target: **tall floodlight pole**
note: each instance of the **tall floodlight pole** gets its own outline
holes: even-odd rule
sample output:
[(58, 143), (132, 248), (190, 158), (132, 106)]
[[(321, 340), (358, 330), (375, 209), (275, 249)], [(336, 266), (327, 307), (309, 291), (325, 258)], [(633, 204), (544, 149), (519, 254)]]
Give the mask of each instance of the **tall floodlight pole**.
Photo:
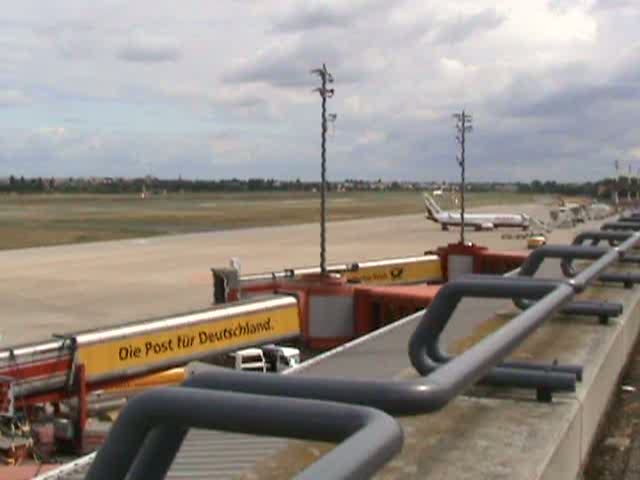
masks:
[(631, 192), (632, 184), (631, 186), (632, 176), (632, 169), (631, 162), (629, 162), (628, 167), (628, 193), (627, 197), (628, 201), (631, 201), (632, 197)]
[(472, 116), (463, 110), (461, 111), (463, 112), (454, 114), (453, 117), (456, 121), (456, 139), (460, 147), (460, 154), (456, 156), (457, 162), (461, 169), (461, 178), (460, 189), (461, 195), (460, 199), (461, 203), (461, 211), (460, 209), (461, 220), (460, 243), (464, 244), (465, 214), (465, 159), (466, 147), (465, 142), (467, 133), (472, 131)]
[(613, 200), (616, 207), (619, 203), (620, 176), (620, 164), (618, 159), (614, 160), (614, 167), (616, 172), (616, 176), (614, 181), (613, 196)]
[[(334, 88), (327, 88), (327, 84), (334, 82), (333, 77), (327, 69), (324, 63), (321, 68), (313, 69), (311, 73), (320, 76), (321, 86), (313, 90), (320, 94), (321, 98), (321, 195), (321, 207), (320, 230), (320, 268), (323, 275), (327, 273), (326, 264), (326, 145), (327, 123), (326, 101), (334, 95)], [(332, 114), (332, 120), (336, 119)]]

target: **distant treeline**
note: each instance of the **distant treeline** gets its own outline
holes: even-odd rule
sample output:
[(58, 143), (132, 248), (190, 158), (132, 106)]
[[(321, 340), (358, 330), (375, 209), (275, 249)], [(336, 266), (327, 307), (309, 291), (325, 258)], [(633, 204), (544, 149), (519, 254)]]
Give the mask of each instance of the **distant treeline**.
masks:
[[(12, 175), (0, 180), (0, 193), (45, 193), (50, 192), (73, 193), (116, 193), (169, 192), (240, 192), (263, 191), (317, 191), (321, 188), (319, 182), (307, 182), (299, 180), (284, 180), (257, 178), (243, 179), (236, 178), (211, 180), (173, 179), (162, 179), (150, 176), (138, 178), (102, 177), (81, 177), (53, 178), (16, 176)], [(595, 182), (567, 183), (534, 180), (530, 183), (522, 182), (509, 183), (499, 182), (473, 182), (466, 184), (469, 191), (485, 192), (494, 191), (572, 195), (609, 196), (614, 189), (623, 195), (629, 190), (635, 192), (640, 189), (640, 181), (623, 177), (618, 180), (610, 178)], [(395, 181), (347, 179), (339, 182), (328, 182), (328, 188), (332, 191), (416, 191), (441, 188), (457, 190), (457, 183)]]
[(544, 181), (535, 180), (530, 183), (516, 183), (517, 191), (523, 193), (541, 193), (567, 195), (582, 195), (594, 197), (610, 197), (612, 192), (616, 191), (621, 195), (626, 195), (628, 191), (635, 192), (640, 191), (640, 181), (636, 178), (620, 177), (619, 179), (609, 178), (594, 182), (572, 183), (564, 183), (553, 181)]
[[(58, 192), (67, 193), (101, 193), (184, 192), (225, 192), (280, 191), (319, 191), (321, 182), (310, 182), (297, 180), (283, 180), (259, 178), (241, 179), (236, 178), (211, 180), (171, 179), (163, 179), (149, 176), (141, 178), (91, 177), (46, 178), (36, 177), (12, 176), (0, 180), (0, 192), (33, 193)], [(427, 188), (426, 184), (415, 182), (384, 182), (380, 179), (373, 181), (353, 179), (347, 179), (339, 182), (327, 182), (327, 188), (332, 191), (344, 191), (419, 190)]]
[(65, 178), (50, 178), (34, 177), (30, 178), (11, 176), (0, 183), (0, 192), (33, 193), (58, 192), (67, 193), (118, 193), (165, 192), (232, 192), (282, 190), (311, 190), (319, 184), (304, 183), (299, 180), (283, 182), (272, 179), (232, 179), (210, 180), (168, 179), (161, 179), (153, 177), (133, 178), (98, 177), (86, 178), (71, 177)]
[(535, 180), (530, 183), (517, 183), (517, 191), (521, 193), (542, 193), (568, 195), (581, 195), (596, 196), (598, 195), (598, 191), (602, 182), (568, 183), (561, 183), (554, 181), (548, 181), (544, 182)]

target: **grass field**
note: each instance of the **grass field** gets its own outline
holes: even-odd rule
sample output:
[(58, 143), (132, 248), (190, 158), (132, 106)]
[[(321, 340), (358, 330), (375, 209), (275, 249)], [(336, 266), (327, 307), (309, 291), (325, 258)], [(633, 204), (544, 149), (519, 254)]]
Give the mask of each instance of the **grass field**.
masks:
[[(132, 195), (68, 195), (56, 194), (0, 196), (0, 249), (7, 249), (127, 238), (261, 226), (316, 222), (319, 217), (319, 193), (269, 192), (265, 193), (219, 193), (158, 195), (144, 200)], [(332, 193), (329, 198), (329, 220), (337, 220), (419, 213), (424, 211), (421, 195), (417, 192), (380, 192)], [(488, 205), (508, 202), (512, 204), (532, 202), (532, 195), (501, 193), (467, 194), (468, 206)]]

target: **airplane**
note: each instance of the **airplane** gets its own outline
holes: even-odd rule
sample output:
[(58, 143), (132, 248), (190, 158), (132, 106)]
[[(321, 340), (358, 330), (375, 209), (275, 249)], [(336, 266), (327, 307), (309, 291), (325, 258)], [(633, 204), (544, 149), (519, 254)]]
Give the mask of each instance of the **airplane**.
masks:
[[(465, 213), (465, 226), (473, 227), (476, 231), (489, 230), (493, 230), (500, 227), (507, 227), (520, 228), (525, 231), (529, 229), (531, 222), (531, 218), (527, 215), (522, 213), (518, 214), (494, 213)], [(461, 222), (461, 215), (460, 211), (443, 211), (429, 193), (423, 193), (426, 211), (425, 218), (440, 224), (443, 231), (448, 231), (450, 226), (460, 226)]]

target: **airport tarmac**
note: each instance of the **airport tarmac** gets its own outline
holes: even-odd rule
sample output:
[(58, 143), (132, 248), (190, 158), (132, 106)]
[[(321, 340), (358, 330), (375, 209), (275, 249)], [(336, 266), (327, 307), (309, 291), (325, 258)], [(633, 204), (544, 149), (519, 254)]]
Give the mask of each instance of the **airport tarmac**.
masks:
[[(228, 266), (231, 256), (240, 258), (243, 273), (255, 273), (286, 268), (316, 265), (319, 260), (319, 228), (317, 224), (268, 227), (95, 243), (4, 251), (0, 253), (0, 310), (2, 314), (0, 347), (49, 338), (54, 333), (65, 333), (209, 307), (211, 300), (211, 266)], [(418, 255), (459, 239), (459, 229), (442, 232), (439, 227), (419, 214), (329, 223), (327, 227), (328, 261), (332, 263), (360, 261), (386, 257)], [(502, 234), (519, 230), (502, 229), (492, 232), (466, 232), (467, 239), (495, 249), (508, 250), (524, 250), (525, 240), (501, 240)], [(523, 212), (547, 221), (549, 206), (540, 203), (514, 206), (505, 205), (473, 209), (478, 212)], [(551, 241), (566, 242), (572, 238), (575, 230), (555, 230), (550, 237)]]

